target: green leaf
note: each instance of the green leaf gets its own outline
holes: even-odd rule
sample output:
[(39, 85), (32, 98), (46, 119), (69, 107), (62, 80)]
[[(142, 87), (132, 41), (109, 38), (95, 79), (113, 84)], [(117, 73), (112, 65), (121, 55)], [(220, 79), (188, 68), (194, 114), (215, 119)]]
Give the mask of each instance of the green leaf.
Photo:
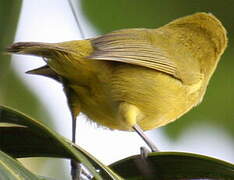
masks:
[[(0, 104), (12, 107), (28, 114), (32, 117), (41, 121), (45, 122), (49, 127), (54, 127), (52, 120), (52, 118), (48, 112), (48, 111), (42, 104), (42, 102), (39, 97), (37, 97), (35, 92), (32, 92), (32, 89), (27, 86), (24, 81), (20, 78), (12, 64), (11, 60), (11, 56), (6, 54), (5, 51), (6, 47), (13, 43), (15, 34), (17, 27), (22, 4), (23, 0), (0, 0), (0, 54)], [(34, 170), (39, 172), (42, 167), (41, 165), (47, 163), (47, 159), (45, 158), (38, 160), (28, 158), (27, 161), (31, 163)], [(57, 171), (56, 176), (59, 177), (63, 176), (62, 170), (64, 169), (64, 164), (61, 164), (53, 166), (53, 168), (47, 173), (52, 174), (56, 169)]]
[(17, 158), (22, 157), (58, 157), (74, 159), (82, 163), (92, 174), (97, 179), (102, 179), (100, 175), (97, 172), (95, 168), (101, 169), (105, 171), (107, 176), (111, 179), (122, 179), (117, 175), (110, 169), (104, 165), (88, 153), (81, 148), (71, 142), (50, 129), (41, 123), (34, 120), (16, 111), (6, 107), (0, 105), (0, 149), (5, 152)]
[(203, 179), (211, 178), (209, 179), (230, 180), (234, 180), (234, 165), (217, 159), (201, 155), (189, 153), (175, 152), (157, 152), (155, 153), (150, 153), (146, 159), (142, 159), (141, 156), (133, 156), (116, 162), (110, 166), (112, 169), (126, 179), (133, 179), (142, 180), (146, 179), (161, 180), (167, 180), (190, 179), (198, 179), (205, 178)]
[(16, 180), (23, 179), (38, 180), (42, 180), (42, 179), (38, 177), (29, 171), (21, 165), (21, 163), (16, 160), (12, 158), (6, 154), (4, 152), (0, 151), (0, 179), (3, 180)]
[(38, 176), (39, 180), (56, 180), (53, 178), (42, 176)]
[(0, 152), (0, 179), (3, 180), (17, 180), (22, 179), (39, 180), (53, 180), (52, 178), (46, 177), (38, 176), (34, 174), (28, 170), (18, 161), (9, 156), (5, 153), (1, 151)]
[[(48, 125), (52, 126), (51, 119), (49, 116), (48, 111), (43, 107), (41, 102), (34, 92), (32, 92), (30, 88), (26, 85), (18, 75), (12, 66), (11, 61), (11, 56), (6, 54), (5, 50), (9, 45), (13, 43), (15, 34), (17, 27), (20, 12), (21, 8), (22, 2), (21, 0), (2, 0), (0, 3), (0, 26), (1, 24), (0, 33), (0, 92), (0, 104), (16, 108), (23, 112), (24, 112), (37, 119), (42, 120), (46, 119)], [(23, 101), (25, 103), (19, 103)]]

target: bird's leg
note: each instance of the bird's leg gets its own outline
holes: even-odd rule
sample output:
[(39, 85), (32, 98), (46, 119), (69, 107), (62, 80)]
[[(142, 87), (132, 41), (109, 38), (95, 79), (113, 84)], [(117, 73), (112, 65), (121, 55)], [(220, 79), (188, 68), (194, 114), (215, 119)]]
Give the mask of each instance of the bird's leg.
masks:
[[(151, 140), (145, 135), (143, 131), (140, 127), (139, 125), (135, 124), (136, 125), (132, 125), (134, 126), (132, 127), (137, 134), (141, 137), (151, 150), (153, 152), (159, 152), (158, 148), (157, 148)], [(143, 147), (141, 151), (145, 151), (143, 149)]]
[[(61, 81), (64, 87), (64, 91), (67, 98), (67, 102), (71, 113), (72, 119), (72, 142), (75, 143), (76, 143), (76, 127), (77, 123), (76, 118), (79, 114), (80, 112), (80, 108), (78, 98), (77, 98), (75, 93), (74, 92), (67, 84), (66, 80), (62, 79)], [(81, 176), (82, 170), (81, 164), (78, 162), (72, 159), (71, 160), (71, 172), (72, 180), (79, 180)]]
[[(88, 176), (90, 176), (87, 172), (86, 173), (82, 167), (81, 163), (78, 162), (72, 159), (70, 163), (71, 165), (71, 172), (72, 180), (78, 180), (82, 179), (81, 176), (82, 175), (86, 176), (88, 180), (89, 179), (92, 179)], [(76, 126), (77, 122), (75, 113), (74, 112), (76, 111), (71, 111), (72, 119), (72, 142), (75, 143), (76, 141)]]
[[(81, 164), (78, 162), (72, 159), (71, 158), (71, 163), (70, 161), (71, 167), (71, 172), (72, 180), (79, 180), (81, 175), (82, 169)], [(72, 142), (75, 143), (76, 143), (76, 116), (75, 118), (71, 112), (72, 116)]]
[[(156, 152), (160, 151), (158, 149), (149, 138), (145, 135), (143, 131), (137, 123), (137, 118), (141, 116), (142, 115), (140, 110), (134, 105), (124, 102), (122, 102), (119, 107), (119, 111), (120, 115), (122, 118), (125, 124), (127, 123), (127, 125), (133, 129), (144, 141), (149, 147), (150, 148), (152, 152)], [(147, 148), (141, 148), (141, 154), (143, 157), (147, 157), (148, 151), (145, 149)]]

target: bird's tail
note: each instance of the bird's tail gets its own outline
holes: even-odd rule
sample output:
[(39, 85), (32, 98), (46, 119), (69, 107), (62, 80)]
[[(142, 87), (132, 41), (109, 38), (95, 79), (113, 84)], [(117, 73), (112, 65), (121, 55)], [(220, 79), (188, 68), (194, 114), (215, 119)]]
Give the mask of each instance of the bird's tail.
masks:
[[(34, 42), (19, 42), (13, 44), (6, 49), (7, 52), (10, 53), (19, 54), (23, 54), (39, 56), (47, 58), (51, 58), (53, 57), (60, 52), (65, 52), (65, 49), (60, 47), (58, 47), (58, 45), (54, 43), (50, 43)], [(45, 66), (28, 71), (25, 73), (31, 74), (42, 75), (56, 80), (59, 81), (59, 77), (57, 73), (51, 69), (48, 65), (45, 65)]]
[[(83, 40), (77, 40), (73, 41), (69, 41), (60, 43), (53, 43), (31, 42), (22, 42), (14, 43), (5, 50), (9, 53), (18, 54), (33, 55), (43, 57), (48, 66), (41, 67), (30, 71), (27, 73), (33, 74), (37, 74), (42, 75), (58, 80), (58, 75), (64, 77), (68, 79), (72, 79), (77, 80), (77, 73), (81, 79), (82, 74), (84, 77), (83, 79), (91, 75), (91, 61), (88, 61), (84, 58), (89, 55), (92, 50), (92, 48), (89, 41)], [(95, 70), (97, 69), (92, 68)]]
[(33, 42), (17, 42), (8, 47), (6, 50), (8, 53), (21, 54), (25, 54), (38, 56), (45, 57), (50, 57), (56, 54), (57, 53), (61, 52), (65, 53), (68, 51), (64, 48), (63, 47), (59, 47), (56, 43), (51, 43)]

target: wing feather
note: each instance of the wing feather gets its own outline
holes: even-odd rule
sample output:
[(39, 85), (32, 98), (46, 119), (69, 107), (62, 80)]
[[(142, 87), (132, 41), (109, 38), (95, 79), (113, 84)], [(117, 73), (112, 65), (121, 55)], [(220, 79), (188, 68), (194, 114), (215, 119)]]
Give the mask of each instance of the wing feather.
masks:
[(148, 30), (144, 29), (140, 29), (134, 30), (132, 29), (131, 31), (127, 30), (122, 30), (113, 32), (96, 38), (91, 40), (92, 44), (94, 48), (94, 52), (87, 58), (92, 59), (101, 60), (122, 62), (141, 66), (153, 69), (169, 74), (178, 78), (176, 72), (177, 70), (175, 62), (173, 62), (167, 53), (160, 48), (153, 45), (151, 40), (149, 34)]

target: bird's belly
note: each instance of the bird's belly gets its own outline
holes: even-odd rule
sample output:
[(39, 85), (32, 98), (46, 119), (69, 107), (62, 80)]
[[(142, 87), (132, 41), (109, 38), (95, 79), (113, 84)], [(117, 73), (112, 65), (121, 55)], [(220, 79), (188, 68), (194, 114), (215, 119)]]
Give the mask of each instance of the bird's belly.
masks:
[(78, 86), (73, 88), (80, 96), (81, 111), (88, 116), (89, 119), (102, 126), (112, 129), (124, 130), (128, 131), (132, 129), (128, 125), (123, 123), (123, 121), (120, 117), (118, 108), (121, 102), (126, 102), (134, 105), (139, 108), (143, 115), (143, 118), (138, 120), (138, 123), (143, 130), (147, 130), (159, 127), (165, 125), (170, 122), (175, 120), (197, 104), (199, 95), (199, 91), (194, 92), (191, 94), (189, 88), (183, 85), (182, 82), (168, 75), (152, 70), (144, 68), (132, 66), (124, 68), (119, 68), (113, 75), (110, 81), (110, 86), (100, 88), (99, 91), (97, 87), (93, 92)]
[(144, 116), (143, 118), (138, 120), (138, 124), (140, 125), (143, 130), (147, 130), (159, 127), (164, 125), (175, 120), (192, 108), (192, 107), (196, 105), (199, 100), (200, 94), (199, 90), (195, 92), (191, 93), (190, 87), (184, 85), (181, 81), (163, 73), (154, 70), (138, 67), (130, 66), (126, 68), (119, 68), (113, 78), (112, 85), (112, 91), (113, 97), (116, 101), (120, 101), (129, 103), (134, 105), (139, 108)]
[(100, 88), (88, 88), (76, 85), (72, 86), (73, 90), (77, 93), (78, 98), (81, 112), (85, 114), (91, 122), (93, 122), (100, 126), (106, 127), (112, 129), (124, 129), (124, 127), (121, 127), (121, 123), (118, 120), (118, 107), (119, 103), (115, 101), (110, 97), (110, 93), (108, 93), (108, 90)]

